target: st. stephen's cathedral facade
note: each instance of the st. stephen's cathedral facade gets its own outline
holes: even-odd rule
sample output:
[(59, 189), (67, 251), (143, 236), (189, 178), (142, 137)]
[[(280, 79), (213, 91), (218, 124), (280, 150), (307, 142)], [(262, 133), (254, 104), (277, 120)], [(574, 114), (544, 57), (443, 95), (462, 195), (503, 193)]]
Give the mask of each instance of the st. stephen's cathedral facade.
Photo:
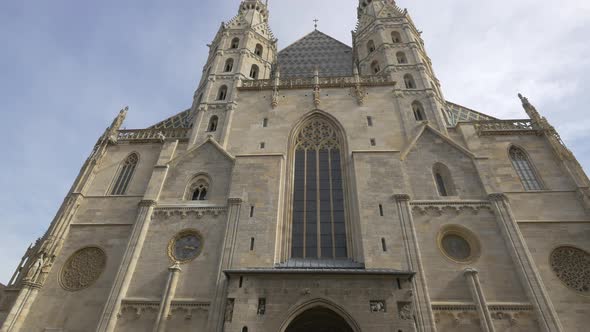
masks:
[(513, 105), (522, 106), (530, 118), (502, 120), (445, 100), (420, 34), (407, 11), (399, 8), (393, 0), (359, 0), (357, 26), (352, 35), (352, 48), (316, 30), (280, 51), (268, 23), (269, 12), (264, 0), (242, 0), (236, 16), (222, 25), (213, 40), (192, 107), (146, 129), (121, 130), (127, 110), (123, 109), (99, 139), (45, 235), (27, 250), (11, 281), (0, 289), (1, 332), (143, 332), (147, 331), (268, 332), (343, 332), (518, 331), (569, 332), (590, 330), (590, 182), (578, 162), (551, 125), (523, 95)]

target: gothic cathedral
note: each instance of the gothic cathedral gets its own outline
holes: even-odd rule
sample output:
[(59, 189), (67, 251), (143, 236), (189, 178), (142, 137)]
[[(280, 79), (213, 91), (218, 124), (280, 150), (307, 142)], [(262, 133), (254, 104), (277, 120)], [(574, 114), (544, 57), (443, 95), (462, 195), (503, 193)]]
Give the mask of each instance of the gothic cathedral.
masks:
[(352, 48), (316, 30), (280, 51), (270, 27), (268, 6), (263, 0), (242, 0), (236, 16), (222, 25), (213, 40), (192, 107), (146, 129), (121, 130), (128, 109), (122, 110), (98, 140), (46, 234), (27, 250), (11, 281), (0, 290), (0, 332), (162, 332), (166, 331), (247, 332), (562, 332), (588, 331), (590, 302), (590, 181), (557, 132), (525, 97), (518, 95), (529, 119), (502, 120), (445, 100), (420, 34), (407, 11), (399, 8), (393, 0), (358, 0), (358, 24), (352, 35)]

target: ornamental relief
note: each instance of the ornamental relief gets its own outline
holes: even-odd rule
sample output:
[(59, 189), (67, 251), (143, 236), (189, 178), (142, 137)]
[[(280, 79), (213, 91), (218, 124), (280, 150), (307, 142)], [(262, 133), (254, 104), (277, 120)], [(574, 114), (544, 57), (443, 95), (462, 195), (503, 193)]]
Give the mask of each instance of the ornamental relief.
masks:
[(320, 118), (316, 118), (308, 122), (300, 131), (297, 137), (296, 144), (297, 150), (318, 150), (339, 149), (339, 142), (335, 131), (331, 124)]
[(96, 282), (106, 267), (107, 257), (104, 251), (97, 247), (86, 247), (75, 252), (66, 262), (62, 269), (60, 277), (60, 284), (65, 290), (72, 291), (78, 291), (89, 287)]
[(560, 280), (568, 287), (584, 295), (590, 295), (590, 253), (574, 247), (568, 246), (563, 246), (554, 250), (550, 257), (550, 264), (553, 271)]

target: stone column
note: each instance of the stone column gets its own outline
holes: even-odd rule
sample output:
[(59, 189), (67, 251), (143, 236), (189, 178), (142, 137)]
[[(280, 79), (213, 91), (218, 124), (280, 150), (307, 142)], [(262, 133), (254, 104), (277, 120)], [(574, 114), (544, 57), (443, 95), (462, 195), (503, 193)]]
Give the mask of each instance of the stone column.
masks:
[(471, 268), (467, 268), (464, 272), (464, 276), (468, 283), (473, 300), (476, 305), (479, 316), (482, 329), (483, 332), (495, 332), (495, 330), (490, 312), (487, 303), (478, 275), (478, 270)]
[(528, 295), (530, 301), (534, 306), (537, 312), (539, 326), (543, 332), (559, 332), (564, 331), (557, 314), (543, 283), (523, 236), (515, 219), (507, 196), (501, 193), (496, 193), (489, 195), (498, 223), (504, 237), (507, 247), (510, 252), (524, 288)]
[(169, 268), (169, 274), (160, 305), (159, 311), (154, 328), (154, 332), (164, 332), (166, 329), (166, 325), (170, 311), (171, 307), (171, 303), (175, 295), (179, 277), (181, 270), (180, 266), (177, 261), (174, 265)]
[(233, 257), (242, 203), (242, 198), (231, 198), (227, 201), (229, 206), (227, 216), (226, 228), (219, 267), (217, 273), (217, 284), (214, 297), (210, 307), (209, 316), (206, 330), (213, 332), (223, 332), (223, 327), (227, 288), (227, 279), (223, 271), (231, 268), (231, 264)]
[(436, 332), (435, 318), (433, 313), (424, 271), (421, 259), (421, 255), (411, 209), (410, 204), (410, 196), (404, 194), (394, 195), (399, 214), (402, 232), (405, 243), (406, 256), (409, 269), (416, 272), (413, 282), (414, 294), (414, 305), (416, 316), (417, 332)]
[(111, 332), (115, 329), (122, 300), (126, 294), (129, 286), (148, 231), (156, 201), (144, 201), (140, 202), (139, 212), (136, 220), (124, 255), (102, 314), (96, 332)]

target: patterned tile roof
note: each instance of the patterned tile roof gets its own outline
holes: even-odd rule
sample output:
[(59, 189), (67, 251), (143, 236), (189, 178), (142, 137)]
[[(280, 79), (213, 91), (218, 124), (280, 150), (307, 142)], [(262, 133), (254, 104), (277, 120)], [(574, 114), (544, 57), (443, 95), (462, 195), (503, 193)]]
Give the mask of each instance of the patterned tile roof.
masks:
[(192, 128), (192, 122), (193, 114), (190, 109), (182, 112), (175, 115), (156, 124), (147, 129), (159, 129), (180, 128)]
[(460, 105), (447, 101), (447, 111), (446, 115), (448, 124), (451, 126), (455, 126), (459, 122), (479, 121), (494, 120), (498, 120), (497, 118), (484, 114)]
[(278, 60), (281, 77), (289, 78), (296, 77), (313, 77), (316, 66), (319, 68), (319, 74), (324, 77), (333, 76), (352, 76), (353, 72), (353, 61), (352, 48), (341, 42), (317, 30), (315, 30), (279, 52), (278, 56)]

